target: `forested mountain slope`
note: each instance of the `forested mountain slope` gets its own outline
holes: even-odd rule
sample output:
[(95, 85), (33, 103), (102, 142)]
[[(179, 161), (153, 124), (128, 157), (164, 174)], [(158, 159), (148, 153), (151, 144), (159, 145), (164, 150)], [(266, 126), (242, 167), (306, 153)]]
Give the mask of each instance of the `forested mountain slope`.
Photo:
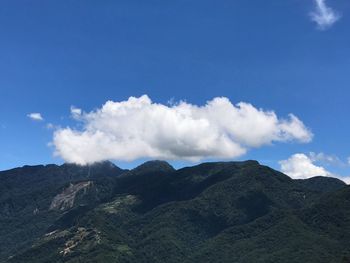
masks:
[(0, 173), (1, 184), (0, 189), (0, 262), (328, 262), (350, 262), (350, 188), (338, 179), (319, 177), (306, 180), (293, 180), (281, 173), (254, 161), (205, 163), (195, 166), (176, 170), (164, 161), (150, 161), (130, 171), (122, 170), (108, 162), (86, 167), (65, 164), (61, 166), (54, 165), (18, 168)]

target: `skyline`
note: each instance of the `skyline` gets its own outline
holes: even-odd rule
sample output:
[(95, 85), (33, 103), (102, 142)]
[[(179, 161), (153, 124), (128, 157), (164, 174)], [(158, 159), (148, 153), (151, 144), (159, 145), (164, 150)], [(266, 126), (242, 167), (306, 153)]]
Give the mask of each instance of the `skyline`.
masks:
[[(344, 0), (332, 1), (316, 0), (305, 1), (290, 0), (265, 2), (223, 1), (215, 4), (210, 1), (202, 1), (165, 3), (158, 1), (149, 2), (107, 1), (97, 4), (92, 1), (56, 2), (41, 3), (34, 1), (25, 6), (16, 1), (4, 2), (0, 11), (1, 37), (0, 47), (1, 61), (0, 96), (2, 100), (0, 108), (0, 171), (27, 164), (56, 163), (75, 160), (62, 151), (56, 157), (52, 154), (64, 144), (57, 142), (55, 135), (70, 129), (81, 135), (89, 125), (112, 136), (118, 135), (125, 139), (126, 132), (120, 134), (118, 128), (112, 131), (99, 124), (101, 120), (136, 128), (136, 124), (101, 116), (97, 113), (111, 101), (111, 106), (128, 101), (130, 97), (142, 98), (157, 111), (161, 108), (171, 115), (182, 100), (186, 109), (190, 108), (189, 118), (196, 121), (198, 108), (203, 109), (200, 116), (215, 133), (202, 133), (197, 124), (180, 135), (166, 138), (163, 149), (152, 156), (146, 149), (140, 155), (134, 152), (141, 147), (134, 141), (135, 149), (130, 158), (123, 158), (125, 153), (107, 155), (97, 147), (102, 156), (113, 156), (112, 160), (119, 166), (127, 168), (153, 158), (170, 160), (177, 168), (208, 160), (234, 160), (255, 159), (262, 163), (283, 171), (295, 178), (316, 175), (343, 177), (350, 177), (350, 143), (347, 139), (350, 130), (348, 101), (350, 96), (348, 71), (350, 50), (347, 44), (350, 37), (348, 33), (350, 4)], [(224, 98), (232, 105), (222, 124), (216, 124), (221, 115), (217, 109), (207, 116), (206, 107), (217, 98)], [(272, 111), (275, 117), (268, 131), (260, 134), (254, 133), (258, 126), (254, 114), (262, 117), (265, 124)], [(199, 153), (189, 156), (183, 147), (168, 148), (172, 142), (186, 142), (185, 136), (195, 130), (187, 144), (193, 149), (200, 148)], [(239, 124), (252, 123), (247, 130), (227, 126), (234, 111), (243, 119), (234, 121)], [(145, 139), (151, 132), (136, 138), (138, 142), (147, 143), (147, 147), (159, 150), (154, 141), (160, 134), (152, 134), (150, 142)], [(198, 133), (208, 141), (215, 136), (206, 154), (202, 154), (203, 146), (198, 141)], [(149, 114), (141, 118), (154, 121), (160, 131), (163, 117), (152, 119)], [(243, 115), (241, 105), (251, 105), (252, 115)], [(185, 122), (181, 119), (176, 119), (177, 127)], [(292, 126), (298, 128), (299, 133), (291, 132)], [(216, 138), (229, 137), (224, 143)], [(228, 144), (231, 149), (221, 153)], [(288, 124), (286, 128), (280, 128), (283, 123)], [(300, 169), (307, 171), (300, 176)], [(168, 133), (164, 130), (163, 137)]]

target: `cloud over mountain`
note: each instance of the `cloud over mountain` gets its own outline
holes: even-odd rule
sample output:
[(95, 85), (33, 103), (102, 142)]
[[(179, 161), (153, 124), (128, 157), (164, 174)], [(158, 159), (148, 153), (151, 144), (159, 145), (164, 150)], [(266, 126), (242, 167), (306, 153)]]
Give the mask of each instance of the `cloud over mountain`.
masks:
[(291, 157), (286, 160), (283, 160), (279, 162), (281, 167), (281, 171), (289, 176), (294, 179), (305, 179), (310, 178), (316, 176), (331, 176), (333, 175), (324, 168), (320, 166), (315, 165), (310, 157), (302, 153), (296, 153), (298, 154), (293, 154)]
[(336, 156), (332, 155), (328, 155), (324, 153), (318, 153), (310, 152), (308, 155), (303, 153), (298, 153), (294, 154), (287, 159), (279, 161), (281, 171), (289, 176), (294, 179), (306, 179), (317, 176), (328, 176), (337, 178), (343, 181), (347, 184), (350, 184), (350, 176), (341, 176), (337, 174), (332, 173), (325, 168), (319, 164), (319, 162), (327, 164), (331, 164), (336, 165), (343, 164), (341, 160)]
[(234, 158), (245, 154), (249, 148), (258, 147), (276, 142), (294, 141), (303, 142), (309, 142), (312, 138), (312, 134), (297, 117), (291, 114), (285, 119), (278, 118), (274, 112), (258, 109), (249, 103), (241, 102), (235, 105), (230, 102), (228, 98), (222, 97), (214, 98), (202, 106), (194, 105), (183, 101), (170, 105), (165, 105), (153, 102), (146, 94), (138, 98), (133, 97), (121, 102), (108, 101), (99, 109), (86, 113), (76, 108), (72, 108), (73, 119), (83, 124), (81, 129), (75, 129), (70, 127), (58, 129), (54, 132), (53, 141), (55, 148), (55, 154), (70, 162), (85, 164), (107, 159), (122, 160), (132, 160), (144, 157), (170, 159), (197, 160), (210, 157), (225, 158)]

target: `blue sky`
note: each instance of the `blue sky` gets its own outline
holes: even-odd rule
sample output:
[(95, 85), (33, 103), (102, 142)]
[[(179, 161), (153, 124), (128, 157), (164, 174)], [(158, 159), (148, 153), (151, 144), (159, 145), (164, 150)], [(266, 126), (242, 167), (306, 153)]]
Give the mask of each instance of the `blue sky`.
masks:
[[(243, 101), (265, 110), (272, 110), (281, 118), (287, 117), (289, 113), (295, 114), (315, 135), (310, 143), (287, 142), (283, 143), (277, 142), (262, 147), (249, 149), (247, 153), (234, 159), (254, 159), (279, 169), (279, 160), (285, 160), (296, 153), (321, 153), (332, 156), (340, 161), (328, 163), (319, 158), (317, 163), (333, 173), (346, 176), (350, 175), (350, 168), (347, 162), (350, 151), (349, 131), (350, 65), (349, 29), (350, 23), (350, 2), (346, 0), (326, 1), (327, 6), (339, 14), (338, 21), (326, 28), (321, 28), (310, 18), (310, 12), (316, 11), (316, 2), (312, 0), (258, 1), (97, 1), (1, 1), (0, 8), (0, 160), (0, 170), (28, 164), (63, 163), (62, 159), (53, 155), (54, 148), (47, 145), (52, 142), (54, 129), (46, 129), (48, 123), (62, 127), (76, 127), (76, 122), (70, 115), (70, 107), (75, 106), (87, 112), (100, 108), (107, 100), (124, 101), (131, 96), (138, 97), (146, 93), (154, 102), (165, 104), (171, 99), (175, 101), (185, 100), (190, 104), (204, 105), (207, 101), (219, 96), (227, 97), (234, 104)], [(34, 121), (26, 116), (30, 113), (40, 113), (45, 121)], [(141, 161), (130, 162), (116, 161), (121, 167), (129, 167)], [(191, 164), (177, 161), (178, 166)]]

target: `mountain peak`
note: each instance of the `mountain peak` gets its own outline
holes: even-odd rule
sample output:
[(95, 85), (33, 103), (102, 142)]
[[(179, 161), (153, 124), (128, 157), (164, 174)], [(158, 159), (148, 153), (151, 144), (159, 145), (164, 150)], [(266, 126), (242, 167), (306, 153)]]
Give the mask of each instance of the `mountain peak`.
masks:
[(103, 162), (98, 162), (91, 164), (86, 165), (82, 165), (71, 163), (64, 163), (64, 164), (60, 166), (67, 171), (85, 173), (91, 175), (97, 176), (102, 175), (113, 176), (118, 175), (126, 171), (120, 168), (110, 161), (101, 161)]
[(138, 166), (131, 171), (133, 172), (140, 173), (140, 172), (144, 173), (153, 172), (172, 172), (176, 170), (167, 162), (162, 160), (150, 160), (152, 161), (148, 161)]
[(60, 166), (65, 167), (81, 167), (79, 168), (86, 167), (91, 167), (89, 168), (96, 167), (102, 167), (119, 168), (114, 163), (108, 160), (104, 161), (98, 162), (96, 162), (89, 164), (82, 165), (74, 163), (65, 163)]
[(310, 178), (306, 179), (302, 179), (296, 180), (298, 182), (309, 190), (321, 192), (330, 192), (338, 190), (347, 185), (342, 181), (336, 178), (330, 177), (318, 176)]

